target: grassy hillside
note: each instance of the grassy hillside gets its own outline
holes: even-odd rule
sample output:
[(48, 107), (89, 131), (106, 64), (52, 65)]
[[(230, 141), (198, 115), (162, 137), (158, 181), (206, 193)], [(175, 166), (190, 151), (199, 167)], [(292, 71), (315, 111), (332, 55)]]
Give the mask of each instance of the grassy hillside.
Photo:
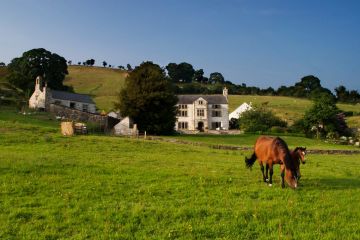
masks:
[(73, 86), (75, 92), (80, 93), (88, 94), (92, 95), (95, 102), (100, 110), (105, 110), (107, 111), (113, 108), (113, 101), (115, 101), (115, 97), (123, 85), (128, 72), (117, 69), (113, 69), (100, 67), (71, 66), (70, 66), (68, 67), (69, 75), (65, 79), (64, 84), (66, 85)]
[(5, 81), (5, 79), (8, 73), (7, 67), (0, 67), (0, 83)]
[[(116, 99), (117, 92), (123, 87), (127, 72), (121, 70), (99, 67), (69, 66), (68, 70), (69, 74), (66, 78), (64, 82), (65, 85), (73, 86), (75, 92), (80, 93), (88, 94), (92, 95), (95, 102), (100, 110), (104, 110), (108, 111), (113, 109), (113, 103)], [(289, 124), (302, 117), (304, 113), (312, 104), (310, 100), (288, 97), (237, 95), (229, 95), (229, 111), (232, 111), (244, 102), (251, 102), (254, 104), (265, 104), (274, 111), (274, 113), (283, 119), (287, 120)], [(341, 110), (346, 111), (360, 112), (360, 104), (353, 105), (347, 104), (338, 104), (338, 106)], [(360, 127), (360, 116), (355, 116), (353, 117), (348, 117), (347, 120), (348, 124), (352, 127)], [(0, 67), (0, 82), (4, 80), (7, 73), (7, 68)]]
[(52, 122), (46, 114), (24, 116), (8, 111), (0, 111), (0, 239), (7, 239), (141, 239), (326, 239), (356, 239), (360, 233), (360, 209), (357, 202), (360, 197), (360, 167), (357, 156), (309, 155), (307, 164), (302, 166), (302, 178), (298, 190), (281, 189), (279, 167), (274, 168), (274, 187), (269, 187), (261, 181), (260, 170), (256, 167), (251, 171), (245, 168), (244, 157), (250, 152), (217, 150), (204, 147), (183, 146), (167, 143), (101, 136), (62, 137), (59, 133), (58, 122)]
[[(279, 96), (265, 96), (243, 95), (229, 95), (229, 112), (231, 112), (243, 103), (246, 102), (248, 103), (251, 102), (256, 105), (265, 105), (272, 110), (276, 115), (285, 120), (290, 124), (299, 119), (303, 116), (306, 110), (312, 106), (312, 101), (305, 99), (287, 97)], [(355, 113), (360, 113), (360, 104), (353, 105), (349, 104), (336, 104), (342, 111), (352, 111)], [(358, 115), (353, 117), (348, 117), (347, 121), (350, 127), (360, 127), (360, 119)]]

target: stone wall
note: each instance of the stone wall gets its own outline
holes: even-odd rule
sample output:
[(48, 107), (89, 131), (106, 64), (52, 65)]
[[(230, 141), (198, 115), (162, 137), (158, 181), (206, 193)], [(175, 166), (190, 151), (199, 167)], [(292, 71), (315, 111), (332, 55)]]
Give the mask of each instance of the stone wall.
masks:
[(50, 112), (64, 119), (73, 120), (71, 121), (88, 122), (98, 124), (100, 128), (104, 130), (108, 128), (108, 118), (107, 116), (103, 116), (99, 114), (90, 113), (81, 111), (76, 109), (69, 108), (64, 106), (54, 104), (50, 104), (48, 110)]

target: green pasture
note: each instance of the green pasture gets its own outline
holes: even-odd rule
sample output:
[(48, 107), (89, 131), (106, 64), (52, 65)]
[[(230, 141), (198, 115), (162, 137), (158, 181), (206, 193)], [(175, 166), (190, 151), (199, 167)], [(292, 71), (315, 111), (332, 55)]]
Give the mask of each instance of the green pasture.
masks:
[[(287, 121), (290, 126), (297, 120), (303, 117), (306, 110), (308, 110), (312, 105), (312, 101), (307, 99), (296, 98), (280, 96), (267, 96), (245, 95), (229, 95), (229, 114), (233, 111), (244, 102), (250, 103), (250, 102), (254, 105), (261, 105), (265, 106), (273, 111), (276, 115), (282, 119)], [(351, 111), (358, 114), (360, 113), (360, 104), (337, 104), (340, 110), (345, 111)], [(353, 116), (346, 119), (350, 127), (360, 127), (360, 121), (359, 116)]]
[[(122, 70), (109, 68), (97, 67), (77, 66), (73, 65), (68, 67), (69, 75), (66, 76), (64, 83), (65, 85), (72, 86), (77, 93), (90, 94), (95, 102), (99, 110), (109, 111), (113, 109), (117, 94), (124, 85), (127, 72)], [(256, 105), (263, 105), (271, 109), (276, 115), (285, 120), (291, 125), (303, 116), (306, 110), (310, 108), (312, 104), (311, 100), (297, 98), (278, 96), (236, 95), (229, 95), (229, 113), (245, 102), (251, 102)], [(352, 104), (338, 104), (338, 107), (343, 111), (351, 111), (356, 114), (360, 113), (360, 104), (350, 105)], [(359, 116), (354, 116), (346, 118), (349, 127), (360, 128), (360, 120)], [(0, 83), (5, 80), (5, 78), (8, 72), (6, 67), (0, 67)]]
[[(0, 112), (0, 239), (206, 239), (357, 239), (360, 235), (360, 210), (358, 206), (360, 197), (360, 174), (359, 155), (309, 155), (307, 164), (302, 165), (302, 178), (298, 189), (280, 188), (279, 166), (275, 168), (273, 188), (262, 182), (259, 168), (255, 165), (252, 170), (245, 168), (244, 157), (251, 152), (217, 150), (206, 147), (198, 147), (155, 141), (91, 135), (86, 136), (64, 137), (59, 134), (59, 122), (53, 121), (47, 114), (31, 115), (20, 115), (8, 109)], [(306, 141), (309, 145), (318, 143), (300, 137), (288, 140), (291, 145)], [(246, 136), (240, 144), (251, 145), (253, 138)]]
[[(220, 145), (239, 146), (243, 146), (250, 147), (254, 146), (256, 139), (261, 135), (255, 134), (226, 135), (215, 135), (197, 134), (189, 135), (183, 134), (185, 135), (181, 135), (166, 137), (162, 138), (169, 139), (175, 139), (187, 142), (195, 142), (204, 143), (210, 145)], [(288, 135), (280, 135), (280, 137), (286, 141), (290, 149), (297, 147), (306, 147), (310, 150), (328, 150), (333, 149), (342, 150), (340, 149), (349, 150), (353, 150), (360, 149), (357, 147), (349, 145), (341, 145), (329, 142), (322, 140), (313, 139)], [(273, 136), (279, 136), (278, 134)]]
[(113, 105), (111, 99), (115, 98), (115, 97), (122, 87), (127, 73), (123, 70), (98, 67), (74, 66), (68, 66), (69, 75), (65, 79), (64, 84), (67, 85), (72, 86), (77, 93), (89, 94), (92, 95), (95, 102), (100, 110), (108, 111), (112, 109)]
[(6, 81), (5, 80), (5, 79), (8, 74), (8, 72), (7, 67), (0, 67), (0, 82)]

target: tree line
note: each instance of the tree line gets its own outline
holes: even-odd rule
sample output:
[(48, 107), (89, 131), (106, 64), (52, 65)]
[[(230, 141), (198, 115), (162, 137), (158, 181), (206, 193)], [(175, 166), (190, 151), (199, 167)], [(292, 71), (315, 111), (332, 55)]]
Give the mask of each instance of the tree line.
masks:
[[(335, 94), (328, 89), (323, 87), (319, 78), (312, 75), (306, 76), (302, 78), (292, 86), (281, 86), (277, 89), (270, 87), (264, 89), (253, 86), (248, 86), (244, 83), (240, 84), (235, 84), (225, 79), (221, 72), (211, 72), (208, 77), (204, 75), (204, 69), (195, 69), (190, 63), (184, 62), (178, 64), (173, 62), (168, 64), (163, 68), (167, 79), (174, 84), (174, 90), (176, 94), (221, 94), (224, 86), (229, 89), (229, 94), (246, 95), (290, 96), (295, 97), (313, 99), (323, 93), (329, 94), (333, 96), (337, 102), (352, 103), (360, 103), (360, 93), (356, 90), (349, 90), (345, 87), (341, 85), (335, 89)], [(73, 64), (71, 60), (67, 61), (62, 57), (43, 48), (35, 49), (24, 52), (22, 56), (18, 58), (14, 58), (8, 66), (10, 72), (9, 81), (18, 87), (24, 90), (33, 88), (33, 80), (38, 75), (44, 75), (46, 80), (51, 88), (56, 89), (67, 89), (62, 83), (67, 73), (67, 66)], [(78, 63), (78, 65), (91, 66), (95, 66), (96, 60), (92, 58)], [(118, 68), (122, 70), (133, 71), (133, 67), (128, 63), (125, 67), (119, 64)], [(115, 67), (103, 60), (102, 67)], [(5, 66), (5, 63), (1, 62), (0, 66)]]

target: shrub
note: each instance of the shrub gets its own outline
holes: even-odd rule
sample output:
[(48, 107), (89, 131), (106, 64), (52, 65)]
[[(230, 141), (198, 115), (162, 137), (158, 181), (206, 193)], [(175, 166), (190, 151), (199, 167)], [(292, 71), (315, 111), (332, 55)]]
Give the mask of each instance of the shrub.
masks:
[(273, 114), (272, 111), (268, 110), (264, 107), (254, 107), (254, 108), (243, 113), (242, 114), (240, 119), (239, 120), (240, 129), (244, 130), (246, 132), (255, 132), (260, 131), (264, 132), (268, 131), (274, 126), (281, 127), (279, 128), (287, 127), (287, 123), (283, 120)]

